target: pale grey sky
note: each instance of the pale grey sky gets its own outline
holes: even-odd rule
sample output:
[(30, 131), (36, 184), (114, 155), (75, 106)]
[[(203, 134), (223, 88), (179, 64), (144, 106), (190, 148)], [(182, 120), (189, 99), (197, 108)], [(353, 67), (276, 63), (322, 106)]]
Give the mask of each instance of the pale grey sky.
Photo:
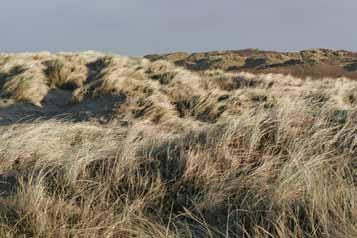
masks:
[(95, 50), (130, 55), (139, 55), (177, 51), (202, 51), (228, 49), (255, 48), (281, 50), (297, 50), (307, 48), (325, 48), (344, 49), (357, 51), (357, 0), (173, 0), (2, 0), (0, 19), (0, 52), (38, 51), (42, 50), (57, 51), (72, 51)]

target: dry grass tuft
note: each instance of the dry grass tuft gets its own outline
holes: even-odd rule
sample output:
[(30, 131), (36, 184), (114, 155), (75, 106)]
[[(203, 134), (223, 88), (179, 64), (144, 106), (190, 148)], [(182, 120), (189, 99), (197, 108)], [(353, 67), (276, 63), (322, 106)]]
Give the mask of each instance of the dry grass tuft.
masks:
[(87, 72), (88, 70), (83, 59), (79, 59), (70, 57), (71, 58), (63, 58), (47, 61), (43, 63), (46, 67), (44, 72), (48, 79), (48, 83), (50, 88), (55, 88), (57, 87), (67, 89), (72, 89), (72, 90), (77, 88), (82, 87), (87, 78)]

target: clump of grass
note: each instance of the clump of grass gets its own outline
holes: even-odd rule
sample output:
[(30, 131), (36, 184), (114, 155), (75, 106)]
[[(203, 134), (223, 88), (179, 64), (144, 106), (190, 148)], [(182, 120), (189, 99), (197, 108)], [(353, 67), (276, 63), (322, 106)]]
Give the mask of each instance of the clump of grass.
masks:
[(17, 101), (23, 101), (30, 102), (37, 106), (41, 106), (41, 101), (46, 95), (49, 89), (45, 82), (45, 78), (41, 71), (43, 67), (37, 63), (32, 64), (22, 65), (16, 65), (10, 68), (9, 72), (7, 76), (4, 81), (2, 88), (2, 94), (3, 96), (12, 98)]
[(206, 81), (207, 86), (205, 87), (209, 87), (218, 88), (225, 91), (231, 91), (243, 88), (246, 88), (257, 87), (257, 85), (262, 83), (261, 80), (253, 79), (237, 74), (231, 73), (226, 73), (222, 71), (217, 70), (215, 71), (211, 71), (205, 72), (205, 74), (204, 75), (210, 79), (207, 83)]
[(86, 63), (83, 59), (71, 57), (68, 58), (64, 57), (65, 58), (60, 58), (44, 62), (45, 67), (44, 72), (47, 77), (48, 84), (50, 88), (57, 88), (55, 87), (72, 90), (82, 87), (84, 83), (87, 79), (87, 72), (88, 70), (85, 64)]

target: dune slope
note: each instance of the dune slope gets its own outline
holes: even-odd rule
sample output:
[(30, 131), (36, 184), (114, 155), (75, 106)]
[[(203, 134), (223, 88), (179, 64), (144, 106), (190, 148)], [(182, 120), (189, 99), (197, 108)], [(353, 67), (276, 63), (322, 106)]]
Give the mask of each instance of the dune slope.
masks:
[(282, 73), (230, 71), (221, 68), (193, 71), (162, 59), (131, 58), (94, 52), (53, 54), (45, 53), (1, 54), (0, 60), (0, 237), (240, 237), (357, 237), (357, 231), (357, 157), (356, 120), (357, 82), (347, 77), (323, 77), (319, 79), (292, 76)]

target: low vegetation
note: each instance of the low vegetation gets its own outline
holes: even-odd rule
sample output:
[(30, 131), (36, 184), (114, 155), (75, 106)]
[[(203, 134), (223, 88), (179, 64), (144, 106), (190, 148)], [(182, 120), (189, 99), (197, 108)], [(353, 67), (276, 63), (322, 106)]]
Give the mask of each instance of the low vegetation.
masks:
[(226, 71), (237, 72), (268, 73), (281, 73), (285, 75), (292, 75), (298, 77), (309, 77), (313, 78), (332, 77), (348, 77), (352, 79), (357, 79), (357, 53), (341, 50), (319, 49), (311, 49), (298, 52), (287, 52), (263, 51), (256, 49), (244, 49), (246, 50), (226, 51), (218, 51), (199, 53), (172, 53), (161, 55), (149, 55), (145, 57), (153, 61), (160, 60), (167, 60), (184, 67), (199, 72), (214, 69), (221, 69)]
[(357, 166), (356, 81), (346, 78), (301, 78), (280, 74), (257, 74), (208, 70), (198, 73), (189, 71), (165, 61), (123, 57), (92, 52), (77, 54), (7, 54), (0, 57), (0, 237), (203, 237), (281, 237), (357, 237)]

